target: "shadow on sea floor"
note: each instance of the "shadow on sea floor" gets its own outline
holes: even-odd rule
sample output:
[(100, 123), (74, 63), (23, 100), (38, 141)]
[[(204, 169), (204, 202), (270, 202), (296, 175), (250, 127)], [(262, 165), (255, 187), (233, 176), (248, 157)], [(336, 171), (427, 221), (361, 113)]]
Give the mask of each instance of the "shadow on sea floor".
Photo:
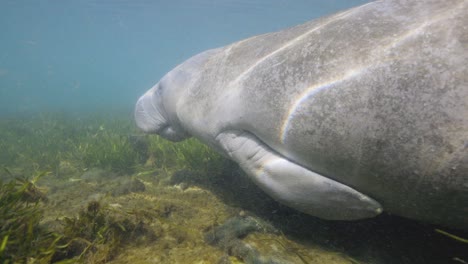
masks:
[(197, 179), (196, 175), (181, 171), (175, 173), (172, 178), (174, 184), (182, 182), (199, 186), (208, 189), (230, 206), (237, 207), (270, 223), (285, 236), (294, 241), (304, 244), (314, 244), (324, 248), (344, 253), (361, 263), (463, 263), (468, 259), (468, 245), (434, 231), (440, 229), (467, 238), (468, 232), (460, 230), (451, 230), (447, 228), (423, 223), (387, 214), (383, 214), (372, 219), (357, 221), (330, 221), (322, 220), (281, 205), (266, 195), (248, 179), (246, 175), (235, 164), (228, 161), (222, 175), (214, 176), (209, 181)]

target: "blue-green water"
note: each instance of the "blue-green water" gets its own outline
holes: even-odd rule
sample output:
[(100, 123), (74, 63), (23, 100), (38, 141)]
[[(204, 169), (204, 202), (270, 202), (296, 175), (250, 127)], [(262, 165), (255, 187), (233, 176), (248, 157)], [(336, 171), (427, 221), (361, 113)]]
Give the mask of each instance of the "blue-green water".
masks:
[(80, 1), (31, 1), (1, 0), (0, 8), (0, 112), (7, 112), (63, 109), (75, 111), (107, 108), (132, 107), (138, 97), (155, 83), (170, 69), (193, 55), (204, 50), (225, 45), (253, 35), (274, 31), (301, 23), (346, 8), (368, 2), (364, 0), (339, 0), (329, 1), (313, 0), (307, 1), (267, 0), (187, 0), (165, 1), (131, 1), (127, 0), (107, 1), (88, 0)]

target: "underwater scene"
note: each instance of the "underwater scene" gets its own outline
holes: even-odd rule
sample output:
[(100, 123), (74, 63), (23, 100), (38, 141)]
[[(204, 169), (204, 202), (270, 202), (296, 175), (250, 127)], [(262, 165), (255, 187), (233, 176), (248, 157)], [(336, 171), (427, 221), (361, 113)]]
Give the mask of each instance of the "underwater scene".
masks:
[(0, 263), (148, 263), (249, 264), (414, 264), (468, 264), (468, 49), (467, 0), (416, 0), (412, 1), (320, 0), (210, 0), (140, 1), (121, 0), (47, 1), (1, 0), (0, 11)]

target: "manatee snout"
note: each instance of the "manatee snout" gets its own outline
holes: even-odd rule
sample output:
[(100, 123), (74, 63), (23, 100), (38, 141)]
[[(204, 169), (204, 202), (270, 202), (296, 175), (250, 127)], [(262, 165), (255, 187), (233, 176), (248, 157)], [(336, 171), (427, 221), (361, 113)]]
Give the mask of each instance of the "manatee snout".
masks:
[(135, 109), (135, 119), (137, 127), (146, 133), (157, 134), (166, 139), (175, 142), (183, 140), (189, 137), (189, 135), (179, 127), (174, 127), (168, 119), (163, 106), (161, 96), (157, 92), (156, 88), (153, 88), (138, 99)]
[(135, 119), (137, 127), (146, 133), (157, 133), (162, 128), (163, 124), (161, 121), (160, 115), (157, 110), (154, 106), (151, 101), (152, 97), (150, 93), (146, 93), (142, 96), (141, 96), (137, 102), (135, 109)]

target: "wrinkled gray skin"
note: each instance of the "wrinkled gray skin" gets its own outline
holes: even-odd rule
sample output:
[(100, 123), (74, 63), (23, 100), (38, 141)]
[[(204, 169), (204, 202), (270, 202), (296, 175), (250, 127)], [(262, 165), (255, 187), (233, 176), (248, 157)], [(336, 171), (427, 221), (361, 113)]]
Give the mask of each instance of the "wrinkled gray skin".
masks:
[(137, 125), (146, 132), (155, 133), (174, 141), (194, 136), (238, 163), (259, 186), (278, 201), (304, 212), (327, 219), (349, 220), (373, 217), (383, 210), (397, 215), (458, 228), (468, 229), (468, 0), (389, 0), (374, 2), (278, 32), (253, 37), (222, 48), (207, 51), (192, 58), (175, 68), (138, 100), (135, 115)]

